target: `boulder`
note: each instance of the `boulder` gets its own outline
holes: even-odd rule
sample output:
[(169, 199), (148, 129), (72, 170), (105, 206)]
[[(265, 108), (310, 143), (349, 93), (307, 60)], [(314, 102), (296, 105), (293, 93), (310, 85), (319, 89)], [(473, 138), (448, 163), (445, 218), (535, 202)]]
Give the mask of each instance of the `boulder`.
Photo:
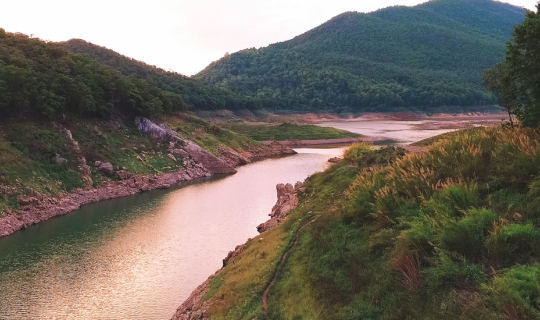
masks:
[(111, 163), (105, 162), (104, 163), (100, 163), (97, 168), (100, 171), (108, 175), (110, 175), (114, 174), (114, 167)]
[(176, 161), (176, 158), (173, 156), (175, 155), (173, 155), (170, 153), (169, 152), (168, 156), (171, 160)]

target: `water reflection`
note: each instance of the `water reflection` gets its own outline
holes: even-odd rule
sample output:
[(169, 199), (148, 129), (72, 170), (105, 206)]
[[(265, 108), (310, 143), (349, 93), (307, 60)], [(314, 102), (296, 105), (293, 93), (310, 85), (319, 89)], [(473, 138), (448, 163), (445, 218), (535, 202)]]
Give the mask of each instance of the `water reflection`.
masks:
[(266, 219), (276, 199), (275, 187), (276, 183), (303, 181), (309, 174), (325, 169), (327, 159), (342, 153), (342, 149), (299, 149), (299, 154), (291, 157), (268, 159), (239, 168), (236, 175), (209, 179), (203, 183), (195, 183), (172, 190), (161, 190), (87, 206), (75, 213), (53, 219), (0, 240), (0, 319), (168, 319), (191, 291), (219, 268), (227, 252), (250, 237), (257, 235), (255, 227)]

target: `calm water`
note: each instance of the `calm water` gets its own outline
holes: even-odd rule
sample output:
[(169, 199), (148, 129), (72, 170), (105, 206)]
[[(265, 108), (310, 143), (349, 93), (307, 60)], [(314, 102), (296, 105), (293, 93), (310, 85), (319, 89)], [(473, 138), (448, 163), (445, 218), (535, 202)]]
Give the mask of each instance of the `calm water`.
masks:
[[(327, 159), (341, 154), (343, 149), (298, 149), (299, 155), (282, 158), (269, 159), (240, 167), (236, 175), (210, 179), (181, 186), (175, 189), (154, 191), (139, 195), (90, 205), (74, 213), (53, 219), (10, 236), (0, 239), (0, 319), (169, 319), (177, 308), (199, 284), (221, 267), (223, 257), (236, 246), (257, 235), (256, 226), (266, 220), (276, 200), (275, 184), (302, 181), (310, 174), (325, 169)], [(383, 136), (407, 143), (451, 130), (418, 131), (413, 128), (419, 121), (341, 121), (322, 124), (368, 135)]]
[(162, 190), (86, 206), (77, 212), (42, 223), (10, 236), (0, 239), (0, 319), (169, 319), (177, 308), (199, 284), (221, 267), (223, 257), (236, 246), (257, 235), (256, 226), (266, 220), (276, 200), (275, 184), (302, 181), (309, 175), (326, 167), (328, 158), (341, 154), (341, 149), (298, 149), (299, 155), (281, 158), (269, 159), (240, 167), (237, 174), (186, 185), (173, 190)]
[(418, 125), (431, 122), (436, 122), (431, 120), (405, 121), (385, 120), (356, 120), (352, 121), (332, 121), (319, 123), (318, 126), (331, 127), (346, 130), (368, 136), (372, 136), (383, 137), (387, 139), (396, 141), (401, 144), (407, 144), (437, 135), (456, 130), (454, 129), (420, 130), (415, 127)]

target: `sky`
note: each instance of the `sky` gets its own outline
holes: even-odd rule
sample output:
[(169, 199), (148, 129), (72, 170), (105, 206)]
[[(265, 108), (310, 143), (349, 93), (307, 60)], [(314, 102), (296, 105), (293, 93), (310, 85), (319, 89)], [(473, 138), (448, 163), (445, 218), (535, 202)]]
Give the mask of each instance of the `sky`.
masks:
[[(6, 0), (0, 12), (0, 27), (9, 32), (19, 32), (50, 41), (64, 41), (74, 38), (82, 39), (113, 50), (127, 56), (167, 70), (190, 76), (200, 71), (213, 61), (218, 60), (226, 54), (253, 47), (258, 48), (274, 43), (288, 40), (313, 28), (341, 13), (348, 11), (369, 12), (389, 6), (402, 5), (412, 6), (425, 2), (421, 0), (333, 0), (329, 1), (297, 0), (112, 0), (79, 1), (75, 0)], [(508, 0), (502, 1), (534, 11), (537, 0)]]

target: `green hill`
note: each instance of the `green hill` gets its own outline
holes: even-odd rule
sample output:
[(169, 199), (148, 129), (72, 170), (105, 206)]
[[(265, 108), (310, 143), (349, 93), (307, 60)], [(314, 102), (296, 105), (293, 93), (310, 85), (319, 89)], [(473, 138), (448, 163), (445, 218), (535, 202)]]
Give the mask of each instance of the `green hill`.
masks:
[(318, 27), (288, 41), (271, 45), (260, 49), (251, 48), (227, 56), (213, 63), (194, 77), (203, 81), (256, 97), (264, 108), (276, 110), (297, 110), (301, 111), (328, 110), (340, 112), (409, 110), (416, 111), (462, 111), (464, 107), (477, 106), (496, 103), (495, 96), (486, 92), (481, 80), (482, 71), (504, 59), (505, 44), (511, 37), (513, 26), (521, 23), (524, 18), (524, 10), (507, 4), (485, 0), (437, 0), (413, 7), (393, 7), (366, 14), (354, 12), (343, 13)]
[(8, 117), (25, 118), (41, 118), (52, 119), (61, 115), (75, 115), (79, 117), (96, 117), (107, 118), (116, 113), (134, 117), (139, 115), (150, 116), (157, 116), (161, 114), (185, 110), (186, 106), (180, 95), (160, 89), (143, 79), (124, 76), (116, 70), (103, 64), (87, 55), (70, 53), (60, 44), (47, 42), (18, 33), (8, 33), (0, 27), (0, 119)]

